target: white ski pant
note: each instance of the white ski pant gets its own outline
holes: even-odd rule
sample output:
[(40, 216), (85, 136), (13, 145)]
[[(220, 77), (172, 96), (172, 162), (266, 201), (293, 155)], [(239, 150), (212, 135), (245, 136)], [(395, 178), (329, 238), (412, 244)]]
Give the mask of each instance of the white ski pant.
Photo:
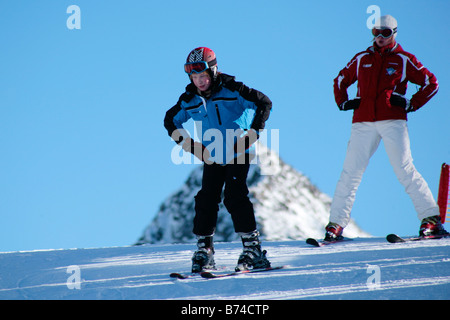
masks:
[(414, 166), (411, 154), (407, 124), (405, 120), (388, 120), (384, 121), (353, 123), (351, 130), (351, 134), (344, 163), (342, 172), (337, 184), (330, 211), (330, 221), (338, 224), (345, 228), (349, 222), (351, 213), (357, 190), (360, 184), (362, 177), (371, 157), (377, 149), (382, 138), (390, 162), (398, 179), (411, 199), (417, 213), (419, 220), (430, 216), (439, 215), (439, 209), (426, 182)]

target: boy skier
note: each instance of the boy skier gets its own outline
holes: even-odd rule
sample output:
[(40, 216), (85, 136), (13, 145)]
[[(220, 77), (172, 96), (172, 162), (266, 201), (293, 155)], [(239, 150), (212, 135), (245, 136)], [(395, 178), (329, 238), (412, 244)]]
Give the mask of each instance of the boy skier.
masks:
[[(336, 102), (340, 110), (354, 110), (350, 139), (341, 175), (337, 184), (330, 211), (330, 223), (326, 226), (325, 241), (341, 239), (343, 229), (348, 224), (357, 189), (370, 158), (374, 154), (382, 138), (391, 164), (400, 183), (404, 186), (414, 205), (421, 224), (419, 232), (420, 236), (437, 235), (446, 233), (440, 221), (439, 209), (426, 182), (413, 165), (407, 126), (407, 113), (417, 111), (438, 92), (438, 82), (435, 76), (420, 63), (411, 53), (405, 52), (395, 39), (397, 34), (397, 22), (392, 16), (386, 15), (377, 20), (372, 31), (374, 42), (367, 50), (359, 53), (353, 58), (334, 80), (334, 93)], [(405, 96), (408, 81), (419, 85), (420, 89), (408, 100)], [(357, 81), (357, 98), (348, 100), (347, 88)]]
[[(231, 76), (218, 72), (215, 53), (207, 47), (197, 47), (189, 53), (184, 68), (191, 82), (179, 99), (176, 105), (167, 111), (164, 121), (164, 125), (172, 139), (187, 152), (191, 152), (204, 163), (201, 189), (195, 197), (195, 212), (193, 232), (197, 237), (197, 248), (192, 258), (192, 272), (215, 268), (213, 237), (215, 230), (222, 190), (224, 186), (224, 204), (231, 215), (235, 230), (241, 237), (243, 245), (243, 251), (238, 260), (236, 271), (249, 269), (271, 267), (265, 252), (261, 248), (253, 207), (248, 196), (247, 178), (251, 157), (249, 150), (258, 137), (260, 130), (264, 129), (265, 123), (269, 116), (272, 105), (270, 99), (259, 91), (249, 88)], [(207, 145), (193, 140), (181, 125), (190, 119), (194, 119), (204, 140), (214, 140)]]

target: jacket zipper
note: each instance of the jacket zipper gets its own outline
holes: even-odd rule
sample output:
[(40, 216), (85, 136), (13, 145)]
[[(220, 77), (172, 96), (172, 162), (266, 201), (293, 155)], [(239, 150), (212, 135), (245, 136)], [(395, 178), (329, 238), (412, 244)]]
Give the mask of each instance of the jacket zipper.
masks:
[(376, 113), (377, 107), (376, 109), (376, 105), (378, 98), (379, 94), (378, 89), (379, 91), (380, 79), (381, 79), (384, 68), (384, 58), (383, 54), (379, 53), (378, 53), (380, 57), (381, 61), (380, 69), (378, 71), (378, 75), (376, 87), (376, 91), (374, 107), (374, 121), (377, 121)]
[(218, 119), (219, 125), (222, 125), (220, 114), (219, 109), (217, 104), (215, 104), (216, 111)]

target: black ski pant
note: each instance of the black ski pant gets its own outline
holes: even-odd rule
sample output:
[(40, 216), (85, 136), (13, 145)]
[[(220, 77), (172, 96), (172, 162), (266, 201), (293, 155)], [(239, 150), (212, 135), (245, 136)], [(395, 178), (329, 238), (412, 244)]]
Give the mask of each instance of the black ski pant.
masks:
[(193, 234), (200, 236), (208, 236), (214, 234), (216, 228), (219, 206), (221, 199), (222, 190), (225, 184), (224, 193), (224, 204), (231, 216), (234, 226), (235, 232), (250, 232), (256, 230), (256, 224), (253, 206), (248, 196), (249, 191), (246, 182), (250, 164), (228, 164), (224, 166), (217, 164), (204, 164), (202, 183), (202, 188), (195, 197), (195, 212)]

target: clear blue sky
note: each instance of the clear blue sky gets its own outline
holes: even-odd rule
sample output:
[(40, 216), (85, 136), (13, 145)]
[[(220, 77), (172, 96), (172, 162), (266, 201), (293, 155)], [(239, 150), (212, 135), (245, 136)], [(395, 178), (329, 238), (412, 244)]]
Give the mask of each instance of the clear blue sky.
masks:
[[(412, 151), (416, 166), (427, 181), (436, 198), (441, 164), (450, 161), (450, 108), (449, 22), (450, 2), (446, 0), (416, 1), (240, 1), (120, 1), (52, 0), (0, 2), (0, 251), (130, 245), (135, 242), (158, 210), (160, 203), (183, 183), (192, 169), (192, 165), (174, 165), (169, 158), (173, 145), (163, 126), (165, 111), (176, 103), (188, 80), (182, 69), (188, 51), (198, 46), (208, 46), (216, 52), (220, 70), (267, 94), (273, 102), (273, 112), (267, 124), (268, 129), (280, 129), (280, 157), (306, 175), (324, 192), (332, 196), (342, 167), (351, 125), (351, 114), (338, 111), (333, 98), (332, 80), (354, 55), (371, 45), (371, 35), (366, 26), (368, 5), (379, 5), (382, 14), (391, 14), (398, 19), (398, 42), (437, 76), (441, 90), (424, 108), (410, 116), (409, 125)], [(405, 235), (417, 233), (419, 225), (413, 206), (394, 174), (381, 144), (367, 170), (359, 190), (352, 217), (367, 231), (378, 237), (393, 232)], [(72, 3), (81, 8), (81, 29), (68, 29), (65, 22), (71, 15), (65, 12)], [(412, 95), (417, 89), (411, 84), (407, 95)]]

